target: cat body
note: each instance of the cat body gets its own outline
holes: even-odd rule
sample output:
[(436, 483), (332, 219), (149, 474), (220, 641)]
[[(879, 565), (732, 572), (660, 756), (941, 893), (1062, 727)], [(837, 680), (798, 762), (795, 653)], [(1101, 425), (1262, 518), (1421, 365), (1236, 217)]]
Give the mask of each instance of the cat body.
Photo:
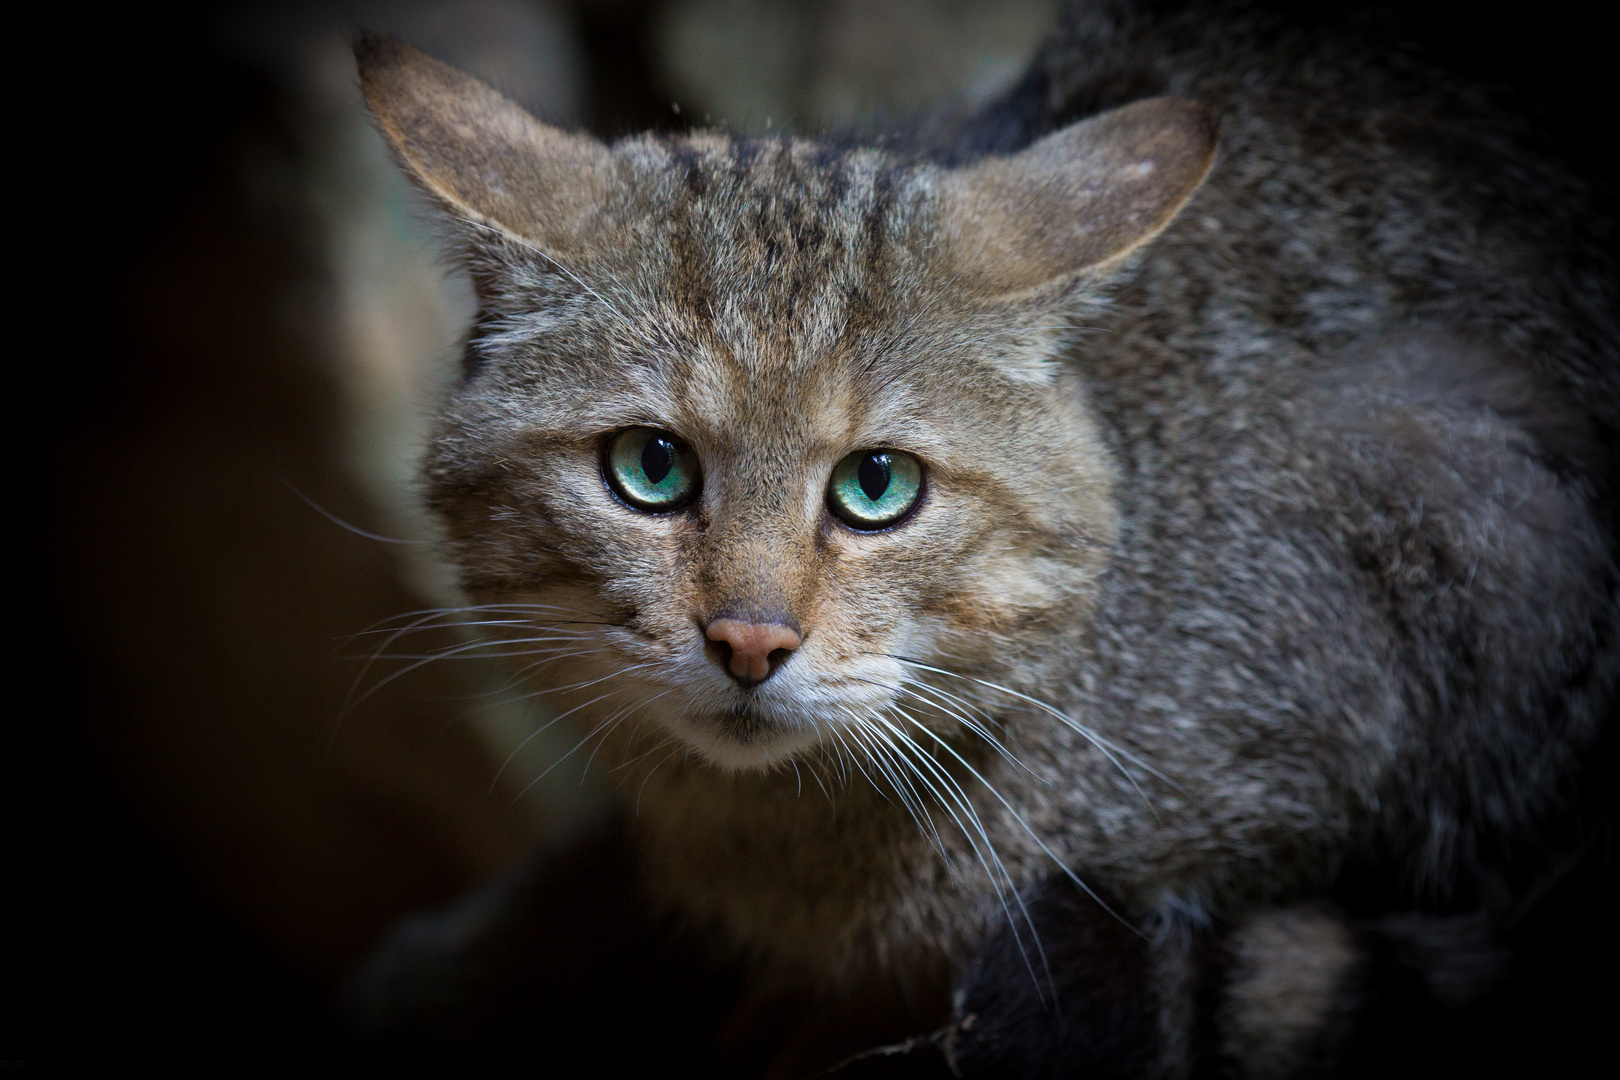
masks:
[[(754, 997), (809, 995), (827, 1018), (891, 1010), (897, 1031), (953, 1018), (955, 1067), (998, 1062), (969, 1011), (998, 940), (1029, 987), (1134, 982), (1140, 1033), (1111, 1069), (1179, 1076), (1197, 1067), (1198, 935), (1229, 927), (1216, 1043), (1256, 1075), (1300, 1070), (1358, 947), (1325, 900), (1347, 864), (1386, 867), (1400, 907), (1501, 915), (1527, 887), (1523, 855), (1572, 804), (1571, 782), (1612, 710), (1617, 666), (1612, 449), (1620, 395), (1614, 280), (1588, 237), (1590, 199), (1578, 184), (1523, 148), (1513, 121), (1405, 55), (1279, 28), (1260, 15), (1080, 6), (1006, 98), (888, 149), (706, 133), (601, 144), (544, 127), (470, 80), (386, 40), (359, 47), (366, 96), (403, 163), (446, 211), (482, 301), (464, 382), (447, 406), (427, 460), (427, 488), (469, 595), (530, 651), (519, 663), (623, 777), (626, 849), (647, 908), (743, 972)], [(916, 502), (883, 528), (846, 527), (828, 481), (849, 455), (877, 451), (922, 463)], [(651, 513), (614, 485), (614, 439), (639, 430), (665, 432), (702, 472), (685, 504)], [(762, 682), (735, 677), (752, 640), (728, 627), (768, 628), (786, 647), (754, 657)]]

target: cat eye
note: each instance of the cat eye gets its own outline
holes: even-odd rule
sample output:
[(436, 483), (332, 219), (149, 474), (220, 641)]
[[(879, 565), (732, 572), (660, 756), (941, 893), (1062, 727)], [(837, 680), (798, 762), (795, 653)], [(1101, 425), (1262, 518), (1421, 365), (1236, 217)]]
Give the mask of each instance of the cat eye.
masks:
[(828, 493), (828, 505), (832, 513), (851, 528), (864, 531), (878, 530), (895, 524), (905, 517), (917, 503), (922, 491), (922, 467), (915, 457), (899, 451), (878, 449), (857, 451), (844, 457), (833, 470)]
[(648, 427), (633, 427), (620, 432), (611, 440), (604, 455), (604, 474), (613, 490), (632, 507), (651, 513), (667, 512), (686, 504), (696, 493), (701, 474), (697, 455), (678, 437), (668, 432)]

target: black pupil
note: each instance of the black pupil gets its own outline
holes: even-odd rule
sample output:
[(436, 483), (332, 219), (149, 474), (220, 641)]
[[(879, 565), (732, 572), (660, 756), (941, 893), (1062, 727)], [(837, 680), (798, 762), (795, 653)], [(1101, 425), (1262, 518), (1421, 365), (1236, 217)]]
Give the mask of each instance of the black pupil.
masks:
[(641, 466), (648, 480), (655, 485), (661, 482), (670, 472), (675, 460), (676, 450), (673, 444), (668, 438), (654, 435), (645, 445), (640, 457)]
[(889, 455), (885, 453), (872, 453), (864, 457), (858, 468), (858, 479), (862, 490), (870, 501), (877, 502), (889, 487), (891, 473)]

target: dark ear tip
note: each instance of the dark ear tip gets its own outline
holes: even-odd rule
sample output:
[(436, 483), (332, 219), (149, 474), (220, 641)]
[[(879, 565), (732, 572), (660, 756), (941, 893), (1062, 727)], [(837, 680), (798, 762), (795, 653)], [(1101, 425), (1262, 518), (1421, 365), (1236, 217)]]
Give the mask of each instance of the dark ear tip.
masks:
[(363, 78), (369, 73), (398, 65), (410, 50), (409, 46), (394, 38), (360, 27), (351, 36), (350, 44)]
[(349, 43), (352, 51), (358, 60), (363, 64), (376, 58), (385, 50), (390, 39), (386, 36), (364, 27), (358, 27), (349, 34)]
[(1178, 99), (1184, 101), (1196, 122), (1203, 128), (1206, 135), (1213, 141), (1218, 137), (1220, 125), (1219, 117), (1211, 107), (1204, 102), (1190, 99)]
[(1142, 105), (1150, 105), (1157, 120), (1181, 125), (1192, 130), (1197, 130), (1213, 139), (1218, 130), (1219, 123), (1214, 111), (1204, 102), (1194, 99), (1167, 96), (1143, 101)]
[(1220, 122), (1216, 113), (1205, 103), (1192, 99), (1169, 96), (1142, 100), (1118, 111), (1130, 110), (1136, 113), (1128, 123), (1139, 131), (1153, 131), (1148, 141), (1157, 145), (1166, 162), (1179, 161), (1182, 168), (1197, 173), (1200, 182), (1213, 163), (1219, 142)]
[(1164, 100), (1172, 106), (1181, 121), (1190, 129), (1200, 135), (1209, 146), (1211, 150), (1218, 141), (1220, 124), (1215, 111), (1203, 102), (1194, 99), (1176, 98), (1168, 98)]

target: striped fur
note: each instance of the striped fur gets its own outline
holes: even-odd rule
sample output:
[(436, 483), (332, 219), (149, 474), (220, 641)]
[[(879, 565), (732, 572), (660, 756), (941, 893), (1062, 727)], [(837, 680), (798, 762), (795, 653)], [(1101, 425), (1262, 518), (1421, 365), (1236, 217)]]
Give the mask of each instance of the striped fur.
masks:
[[(707, 133), (600, 144), (545, 128), (479, 85), (391, 42), (360, 47), (367, 97), (405, 166), (439, 202), (482, 300), (464, 381), (447, 403), (426, 464), (426, 487), (469, 595), (510, 615), (494, 635), (623, 776), (648, 903), (705, 932), (718, 954), (748, 958), (762, 987), (816, 987), (833, 1002), (911, 1001), (898, 1025), (943, 1017), (949, 980), (999, 926), (1039, 981), (1037, 929), (1018, 892), (1065, 876), (1157, 943), (1143, 975), (1165, 996), (1155, 1072), (1186, 1072), (1195, 977), (1177, 974), (1177, 940), (1230, 920), (1244, 973), (1226, 999), (1233, 1048), (1269, 1030), (1244, 1004), (1283, 998), (1320, 1017), (1336, 970), (1288, 979), (1257, 969), (1266, 944), (1310, 936), (1268, 905), (1312, 902), (1353, 859), (1392, 867), (1404, 904), (1488, 908), (1524, 840), (1567, 807), (1569, 782), (1612, 708), (1618, 647), (1612, 432), (1620, 407), (1613, 271), (1580, 239), (1581, 187), (1518, 144), (1514, 122), (1403, 57), (1376, 57), (1351, 39), (1293, 37), (1256, 16), (1192, 13), (1162, 25), (1105, 4), (1079, 8), (1012, 95), (917, 153)], [(636, 424), (677, 432), (703, 461), (702, 494), (688, 511), (649, 516), (616, 501), (600, 475), (603, 440)], [(925, 464), (921, 507), (893, 530), (856, 534), (828, 516), (825, 491), (833, 464), (866, 446), (906, 450)], [(747, 611), (790, 613), (805, 642), (768, 682), (739, 689), (705, 651), (705, 620)], [(1279, 1046), (1241, 1051), (1278, 1075), (1310, 1036), (1300, 1019)], [(1328, 922), (1308, 924), (1330, 966), (1349, 964), (1349, 938)]]

